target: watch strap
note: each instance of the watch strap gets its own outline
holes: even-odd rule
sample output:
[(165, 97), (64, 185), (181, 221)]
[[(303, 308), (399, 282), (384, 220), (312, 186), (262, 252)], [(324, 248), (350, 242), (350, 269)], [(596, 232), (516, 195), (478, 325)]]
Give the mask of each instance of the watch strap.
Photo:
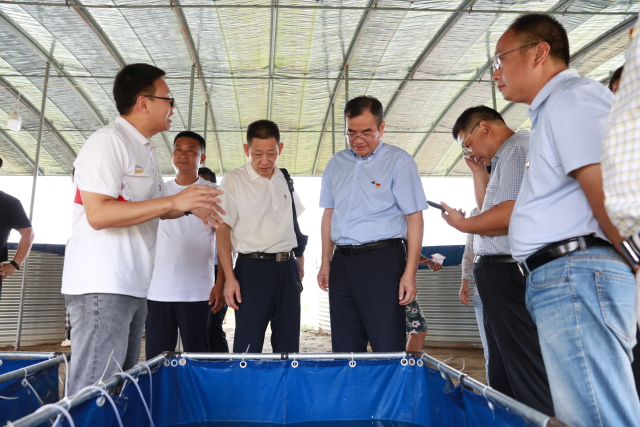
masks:
[(10, 264), (15, 268), (17, 269), (15, 270), (20, 270), (20, 265), (18, 264), (13, 260), (9, 261)]

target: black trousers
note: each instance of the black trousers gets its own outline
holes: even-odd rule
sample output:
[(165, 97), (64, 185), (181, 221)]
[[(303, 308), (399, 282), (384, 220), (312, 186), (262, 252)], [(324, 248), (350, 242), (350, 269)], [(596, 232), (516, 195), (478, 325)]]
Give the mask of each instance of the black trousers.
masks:
[(329, 282), (329, 294), (332, 348), (334, 352), (366, 352), (369, 341), (374, 352), (393, 352), (404, 351), (406, 326), (405, 306), (400, 305), (398, 297), (399, 283), (406, 266), (406, 253), (405, 246), (401, 244), (396, 246), (357, 255), (346, 256), (335, 251), (332, 259)]
[(165, 351), (174, 351), (177, 345), (179, 329), (184, 351), (189, 352), (207, 352), (207, 322), (209, 310), (208, 301), (188, 302), (162, 302), (147, 300), (148, 313), (145, 323), (146, 337), (145, 348), (147, 360)]
[[(228, 343), (226, 338), (226, 334), (223, 329), (223, 322), (228, 308), (226, 304), (219, 312), (214, 314), (211, 310), (212, 306), (209, 306), (209, 312), (207, 322), (207, 337), (208, 351), (214, 353), (229, 353), (229, 348)], [(218, 265), (215, 265), (215, 276), (217, 279), (218, 273)]]
[(634, 361), (631, 364), (637, 390), (640, 397), (640, 328), (638, 328), (636, 336), (637, 340), (637, 343), (633, 350)]
[(236, 326), (233, 349), (233, 353), (262, 353), (264, 338), (267, 326), (271, 321), (271, 342), (274, 353), (293, 352), (299, 352), (300, 324), (300, 294), (302, 285), (300, 279), (300, 272), (298, 262), (294, 259), (284, 262), (238, 257), (234, 271), (235, 276), (239, 283), (242, 303), (238, 303), (239, 309), (235, 311)]
[(490, 386), (503, 393), (548, 415), (554, 415), (554, 410), (547, 375), (541, 353), (537, 329), (525, 305), (526, 279), (520, 272), (516, 263), (504, 263), (500, 264), (474, 264), (474, 277), (484, 306), (484, 319), (489, 358), (488, 366)]

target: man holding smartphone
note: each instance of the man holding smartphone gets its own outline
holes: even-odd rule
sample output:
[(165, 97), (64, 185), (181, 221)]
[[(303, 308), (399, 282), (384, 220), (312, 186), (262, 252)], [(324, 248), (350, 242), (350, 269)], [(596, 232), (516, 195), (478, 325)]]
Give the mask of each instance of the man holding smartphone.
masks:
[[(508, 232), (511, 213), (522, 181), (529, 144), (529, 135), (527, 131), (513, 132), (505, 123), (501, 115), (495, 110), (482, 105), (466, 109), (456, 121), (452, 131), (453, 136), (460, 142), (467, 164), (472, 171), (476, 200), (481, 214), (465, 219), (462, 214), (443, 203), (442, 217), (452, 226), (462, 232), (475, 234), (474, 243), (475, 258), (473, 271), (477, 287), (482, 297), (487, 344), (489, 356), (488, 368), (491, 387), (548, 415), (553, 415), (553, 406), (546, 373), (540, 349), (536, 326), (527, 310), (525, 303), (526, 280), (520, 273), (515, 259), (511, 256)], [(486, 170), (489, 164), (492, 168), (491, 177)]]

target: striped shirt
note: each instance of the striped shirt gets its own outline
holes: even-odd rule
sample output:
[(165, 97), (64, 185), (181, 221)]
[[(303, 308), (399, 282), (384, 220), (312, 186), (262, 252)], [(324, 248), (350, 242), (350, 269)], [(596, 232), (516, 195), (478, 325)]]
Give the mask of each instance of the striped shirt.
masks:
[[(529, 147), (529, 131), (520, 131), (515, 133), (501, 145), (492, 160), (492, 173), (487, 188), (482, 209), (483, 213), (505, 201), (516, 200), (524, 174), (526, 159)], [(489, 236), (477, 235), (474, 239), (474, 252), (479, 255), (510, 255), (510, 247), (508, 233)]]
[(607, 211), (613, 223), (620, 231), (624, 238), (640, 230), (640, 25), (636, 25), (634, 36), (628, 47), (623, 74), (609, 120), (603, 143), (602, 164), (603, 181), (606, 200)]

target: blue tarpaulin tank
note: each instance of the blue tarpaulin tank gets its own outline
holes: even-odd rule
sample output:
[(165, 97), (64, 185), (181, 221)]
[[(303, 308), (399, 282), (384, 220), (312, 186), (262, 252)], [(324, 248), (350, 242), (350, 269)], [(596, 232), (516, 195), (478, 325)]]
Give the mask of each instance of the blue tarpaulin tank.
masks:
[[(198, 360), (191, 358), (194, 354), (183, 357), (154, 358), (149, 363), (156, 366), (151, 376), (140, 367), (128, 371), (138, 377), (138, 384), (156, 427), (185, 426), (242, 426), (251, 425), (266, 426), (270, 424), (316, 426), (336, 421), (330, 425), (425, 426), (523, 426), (545, 425), (549, 418), (488, 388), (439, 362), (435, 369), (427, 365), (436, 359), (403, 356), (377, 359), (370, 352), (367, 359), (341, 354), (338, 360), (311, 360), (302, 355), (281, 355), (288, 360), (253, 360), (250, 355), (233, 355), (237, 360)], [(111, 427), (119, 425), (113, 406), (95, 391), (88, 390), (77, 394), (83, 402), (72, 406), (69, 412), (77, 426)], [(111, 396), (123, 426), (147, 426), (152, 425), (136, 385), (128, 382), (119, 396)], [(465, 384), (473, 383), (485, 389), (481, 395), (451, 381), (451, 373)], [(28, 417), (18, 422), (14, 426), (47, 426), (40, 418)], [(120, 380), (105, 383), (105, 389), (117, 384)], [(503, 398), (509, 410), (498, 404)]]

